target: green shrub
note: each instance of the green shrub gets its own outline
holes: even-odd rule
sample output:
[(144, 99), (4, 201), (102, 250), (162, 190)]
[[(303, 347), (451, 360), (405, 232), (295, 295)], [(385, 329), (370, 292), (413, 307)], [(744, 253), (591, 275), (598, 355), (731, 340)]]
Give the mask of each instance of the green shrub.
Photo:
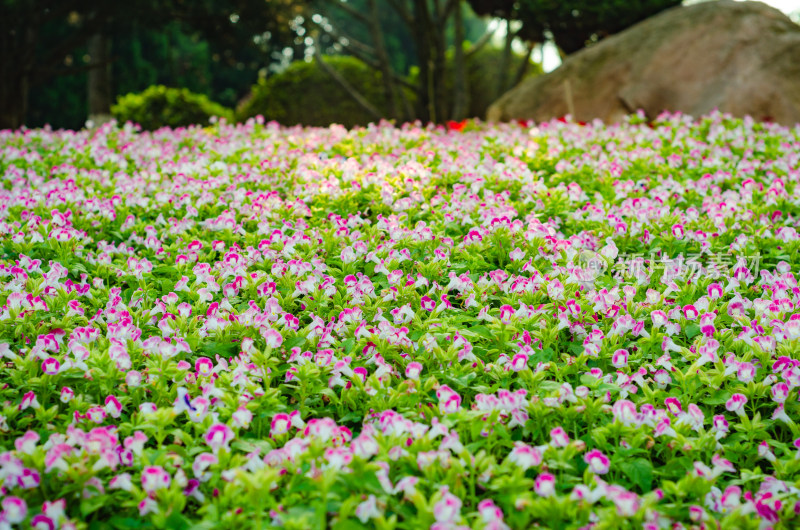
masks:
[[(513, 52), (506, 76), (506, 86), (498, 88), (498, 79), (501, 73), (503, 49), (486, 46), (467, 58), (466, 63), (469, 93), (469, 117), (485, 118), (486, 112), (489, 106), (507, 91), (511, 89), (519, 66), (523, 62), (523, 57)], [(542, 69), (539, 63), (531, 62), (528, 66), (523, 79), (532, 76), (542, 74)]]
[[(336, 123), (349, 127), (366, 124), (376, 120), (315, 62), (295, 61), (283, 72), (271, 76), (255, 85), (249, 97), (237, 110), (237, 119), (241, 121), (260, 114), (268, 121), (276, 121), (284, 125), (326, 126)], [(324, 60), (352, 85), (374, 106), (385, 115), (386, 103), (383, 91), (381, 74), (352, 57), (342, 56), (328, 56)]]
[(154, 85), (139, 93), (132, 93), (119, 97), (116, 104), (111, 109), (113, 116), (120, 122), (131, 121), (140, 124), (144, 130), (153, 130), (162, 127), (178, 127), (196, 124), (207, 125), (212, 116), (223, 117), (230, 120), (234, 117), (231, 110), (211, 101), (204, 95), (194, 93), (182, 88), (170, 88), (160, 85)]

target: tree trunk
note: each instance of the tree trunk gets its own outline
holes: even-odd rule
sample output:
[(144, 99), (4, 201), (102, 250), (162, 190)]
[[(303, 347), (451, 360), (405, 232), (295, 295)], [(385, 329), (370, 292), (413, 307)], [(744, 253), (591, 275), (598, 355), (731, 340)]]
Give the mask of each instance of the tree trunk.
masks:
[(431, 72), (431, 98), (433, 102), (432, 109), (431, 121), (438, 123), (444, 122), (448, 117), (446, 86), (446, 52), (447, 48), (446, 35), (446, 29), (447, 23), (445, 11), (440, 0), (433, 0), (434, 12), (428, 24), (428, 29), (431, 36), (432, 49)]
[(469, 95), (468, 78), (466, 74), (465, 57), (463, 45), (464, 41), (464, 29), (462, 11), (462, 7), (460, 3), (454, 10), (455, 39), (454, 66), (455, 76), (453, 88), (453, 104), (452, 119), (459, 121), (464, 119), (468, 111)]
[(381, 112), (376, 108), (354, 87), (337, 71), (323, 60), (318, 39), (314, 44), (315, 53), (314, 54), (315, 60), (322, 70), (326, 73), (338, 84), (366, 111), (372, 116), (375, 121), (380, 120), (382, 116)]
[(399, 118), (402, 113), (398, 104), (397, 93), (398, 88), (394, 81), (393, 70), (385, 45), (380, 25), (380, 20), (376, 0), (369, 0), (369, 26), (379, 67), (381, 72), (384, 91), (389, 114), (391, 118)]
[(414, 45), (417, 50), (417, 62), (419, 66), (419, 94), (417, 100), (417, 117), (424, 122), (430, 121), (433, 103), (431, 96), (433, 91), (431, 85), (431, 50), (430, 33), (428, 29), (430, 25), (430, 17), (427, 0), (414, 0)]
[[(35, 62), (34, 53), (37, 35), (33, 25), (26, 26), (21, 23), (9, 27), (9, 31), (3, 30), (0, 34), (0, 129), (16, 129), (24, 125), (28, 107), (29, 92), (32, 80), (31, 75)], [(32, 24), (35, 20), (35, 13), (28, 22)]]
[(89, 120), (98, 125), (105, 123), (111, 119), (111, 99), (112, 95), (111, 84), (111, 78), (110, 51), (111, 41), (109, 37), (102, 33), (97, 33), (88, 40), (88, 53), (92, 63), (98, 63), (97, 67), (91, 69), (88, 73), (88, 102)]
[(433, 120), (435, 102), (432, 97), (433, 93), (431, 70), (432, 70), (430, 23), (430, 18), (426, 0), (414, 0), (414, 6), (413, 15), (415, 23), (413, 29), (418, 62), (420, 69), (418, 107), (417, 115), (422, 122)]
[(24, 74), (0, 83), (0, 129), (16, 129), (20, 127), (24, 124), (28, 103), (28, 96), (29, 86), (27, 74)]
[(514, 87), (520, 83), (525, 76), (530, 66), (531, 58), (536, 43), (530, 42), (527, 47), (527, 52), (521, 62), (518, 68), (515, 76), (511, 86), (509, 89)]
[(506, 19), (506, 38), (500, 65), (498, 71), (497, 82), (495, 90), (494, 99), (499, 98), (502, 94), (506, 92), (507, 88), (508, 71), (511, 65), (512, 47), (514, 36), (511, 29), (511, 19)]

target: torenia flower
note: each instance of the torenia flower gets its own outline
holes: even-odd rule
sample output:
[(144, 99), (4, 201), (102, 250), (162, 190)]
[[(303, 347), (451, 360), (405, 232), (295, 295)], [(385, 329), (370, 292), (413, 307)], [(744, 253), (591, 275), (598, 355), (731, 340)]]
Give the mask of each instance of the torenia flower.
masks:
[(507, 458), (509, 462), (524, 470), (538, 466), (542, 463), (542, 453), (538, 448), (530, 446), (522, 442), (515, 442), (514, 447)]
[(29, 391), (23, 395), (22, 401), (20, 405), (20, 410), (25, 410), (28, 408), (32, 408), (37, 409), (41, 407), (37, 400), (35, 393), (33, 391)]
[(438, 523), (455, 523), (460, 516), (460, 512), (462, 505), (462, 501), (450, 492), (446, 486), (439, 491), (442, 493), (442, 498), (434, 506), (434, 517)]
[(216, 453), (222, 448), (228, 449), (228, 445), (234, 439), (234, 433), (226, 424), (216, 423), (209, 427), (205, 436), (205, 443), (211, 448), (214, 453)]
[(549, 473), (541, 473), (536, 479), (534, 485), (534, 489), (537, 494), (543, 497), (549, 497), (555, 494), (555, 476)]
[(160, 466), (149, 466), (142, 469), (141, 479), (142, 487), (149, 495), (160, 489), (168, 488), (171, 482), (171, 476)]
[(561, 427), (555, 427), (550, 431), (551, 441), (551, 445), (554, 447), (561, 448), (566, 447), (569, 443), (569, 437), (565, 430)]
[(28, 510), (26, 502), (21, 498), (13, 496), (8, 496), (2, 500), (1, 504), (3, 509), (2, 515), (6, 522), (12, 524), (18, 524), (25, 520)]
[(418, 362), (411, 362), (406, 366), (405, 374), (409, 379), (418, 380), (423, 368), (422, 364)]
[(54, 375), (58, 374), (61, 366), (60, 362), (56, 359), (52, 357), (49, 357), (42, 362), (42, 369), (45, 374), (50, 375)]
[(281, 434), (287, 433), (291, 424), (291, 420), (289, 415), (285, 413), (277, 413), (273, 418), (271, 424), (271, 436), (281, 435)]
[(616, 401), (612, 408), (612, 412), (615, 420), (627, 425), (634, 425), (638, 424), (636, 405), (632, 401), (621, 399)]
[(73, 399), (74, 397), (74, 393), (70, 388), (65, 386), (66, 387), (62, 387), (60, 395), (60, 399), (62, 403), (67, 403)]
[(206, 357), (199, 357), (195, 362), (195, 370), (199, 376), (207, 377), (212, 374), (213, 370), (213, 361)]
[(628, 365), (628, 357), (629, 355), (627, 351), (623, 349), (617, 349), (612, 356), (612, 363), (614, 367), (618, 368), (622, 368)]
[(105, 411), (109, 414), (114, 418), (119, 418), (121, 414), (122, 410), (122, 405), (118, 399), (112, 395), (108, 395), (105, 400)]
[(371, 494), (368, 498), (357, 506), (355, 513), (357, 518), (365, 525), (369, 519), (379, 517), (383, 514), (378, 508), (375, 496)]
[(15, 440), (15, 447), (18, 452), (26, 454), (32, 454), (40, 438), (39, 434), (29, 429), (25, 434)]
[(735, 393), (731, 397), (726, 403), (726, 408), (727, 410), (736, 414), (741, 417), (745, 414), (744, 410), (744, 406), (747, 402), (747, 398), (743, 394)]
[(426, 311), (430, 312), (434, 311), (434, 310), (436, 306), (436, 302), (426, 295), (421, 298), (421, 307)]
[(613, 501), (616, 507), (618, 514), (623, 517), (632, 517), (638, 511), (640, 503), (637, 495), (633, 492), (625, 491), (614, 496)]
[(593, 449), (584, 456), (584, 461), (587, 463), (589, 471), (596, 474), (604, 474), (608, 472), (610, 467), (610, 461), (607, 456), (597, 449)]
[(447, 385), (442, 385), (436, 390), (436, 394), (439, 401), (439, 408), (441, 413), (449, 414), (459, 410), (461, 403), (461, 398), (459, 394), (454, 391)]
[(713, 300), (720, 299), (723, 295), (723, 290), (722, 286), (718, 283), (713, 283), (708, 286), (707, 293), (708, 291), (708, 297)]
[(496, 524), (490, 528), (506, 528), (508, 527), (502, 524), (504, 516), (502, 510), (490, 499), (484, 499), (478, 503), (477, 509), (481, 516), (483, 523)]
[(276, 348), (280, 347), (283, 342), (283, 338), (281, 333), (274, 329), (270, 328), (262, 331), (262, 335), (266, 342), (267, 347), (272, 348)]

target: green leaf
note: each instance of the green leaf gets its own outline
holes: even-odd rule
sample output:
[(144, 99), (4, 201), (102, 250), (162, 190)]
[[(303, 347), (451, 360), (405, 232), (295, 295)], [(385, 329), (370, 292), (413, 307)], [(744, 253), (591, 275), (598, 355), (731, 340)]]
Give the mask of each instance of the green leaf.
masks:
[(184, 517), (181, 513), (174, 512), (166, 519), (166, 527), (172, 529), (183, 530), (191, 527), (190, 521)]
[(686, 326), (685, 331), (687, 338), (691, 339), (700, 333), (700, 327), (696, 324), (690, 324)]
[(297, 346), (301, 346), (306, 342), (306, 338), (302, 336), (298, 336), (284, 341), (283, 346), (286, 350), (290, 350)]
[(349, 354), (352, 350), (354, 346), (355, 342), (355, 339), (351, 337), (342, 342), (342, 347), (345, 355)]
[(637, 459), (623, 461), (618, 465), (623, 472), (634, 484), (638, 486), (641, 492), (646, 492), (650, 491), (653, 478), (653, 468), (651, 463), (647, 460), (643, 458), (635, 458)]
[(495, 334), (490, 330), (484, 326), (474, 326), (467, 329), (468, 331), (481, 336), (490, 340), (490, 341), (494, 341), (496, 338)]

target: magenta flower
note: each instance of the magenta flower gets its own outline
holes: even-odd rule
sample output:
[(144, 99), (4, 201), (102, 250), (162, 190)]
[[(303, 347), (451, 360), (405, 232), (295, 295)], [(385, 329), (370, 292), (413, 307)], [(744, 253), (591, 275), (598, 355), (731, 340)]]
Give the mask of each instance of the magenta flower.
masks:
[(52, 357), (49, 357), (43, 361), (41, 366), (44, 373), (48, 375), (54, 375), (58, 374), (61, 366), (60, 362), (56, 359)]
[(270, 328), (262, 331), (262, 335), (266, 342), (267, 347), (272, 348), (276, 348), (280, 347), (283, 342), (283, 338), (281, 333), (274, 329)]
[(680, 402), (677, 398), (673, 397), (669, 397), (665, 399), (665, 405), (668, 411), (675, 416), (680, 416), (683, 412), (682, 407)]
[(517, 372), (524, 370), (528, 367), (527, 365), (529, 357), (524, 352), (515, 354), (510, 363), (510, 367), (512, 371)]
[(545, 497), (549, 497), (555, 495), (555, 485), (556, 481), (555, 476), (549, 473), (542, 473), (535, 479), (534, 488), (535, 492), (540, 496)]
[(234, 439), (234, 432), (225, 424), (217, 423), (210, 426), (207, 431), (204, 438), (205, 442), (212, 450), (215, 454), (222, 448), (229, 449), (228, 445)]
[(423, 309), (430, 312), (434, 311), (434, 310), (436, 306), (436, 302), (426, 295), (421, 297), (421, 305), (422, 309)]
[(754, 364), (749, 362), (742, 362), (738, 364), (737, 374), (737, 378), (743, 383), (747, 383), (751, 382), (755, 378), (756, 372), (756, 368)]
[(31, 520), (31, 527), (37, 530), (56, 530), (57, 528), (56, 523), (54, 519), (44, 514), (36, 514)]
[(714, 300), (722, 298), (723, 294), (723, 290), (722, 286), (718, 283), (713, 283), (708, 286), (707, 292), (710, 299)]
[(219, 461), (216, 455), (205, 452), (199, 454), (196, 456), (192, 465), (192, 469), (194, 476), (202, 482), (208, 481), (211, 477), (211, 474), (205, 472), (209, 467), (218, 463)]
[(771, 388), (771, 395), (774, 402), (780, 403), (784, 403), (788, 399), (790, 391), (789, 386), (785, 383), (782, 382), (774, 384)]
[(744, 395), (739, 393), (735, 393), (728, 400), (725, 405), (727, 411), (733, 412), (739, 416), (744, 416), (744, 407), (748, 400)]
[(455, 523), (460, 516), (460, 512), (462, 505), (462, 501), (457, 497), (448, 491), (448, 487), (443, 487), (441, 491), (443, 492), (442, 497), (434, 506), (433, 510), (435, 519), (439, 523)]
[(411, 361), (406, 367), (405, 374), (408, 379), (418, 380), (422, 371), (423, 371), (423, 367), (421, 363), (415, 361)]
[(629, 354), (627, 350), (621, 349), (617, 349), (612, 356), (612, 365), (617, 368), (622, 368), (627, 366)]
[(628, 400), (620, 399), (615, 402), (612, 408), (612, 412), (615, 420), (627, 425), (636, 425), (639, 423), (637, 410), (635, 404)]
[(38, 433), (29, 429), (25, 434), (15, 440), (15, 447), (18, 452), (26, 454), (32, 454), (36, 446), (40, 439), (40, 437)]
[(510, 324), (512, 318), (515, 314), (514, 308), (510, 305), (504, 305), (500, 307), (500, 319), (503, 324)]
[(521, 442), (515, 442), (513, 448), (508, 457), (509, 462), (524, 470), (539, 466), (542, 462), (542, 453), (537, 447), (533, 447)]
[(442, 385), (436, 390), (436, 394), (439, 401), (439, 409), (444, 414), (449, 414), (459, 410), (461, 403), (461, 398), (459, 394), (454, 391), (447, 385)]
[(39, 409), (40, 405), (37, 400), (35, 393), (33, 391), (29, 391), (23, 395), (22, 401), (19, 407), (20, 410), (27, 410), (25, 409), (30, 408)]
[(105, 411), (114, 418), (119, 418), (121, 414), (123, 408), (121, 403), (114, 395), (108, 395), (105, 400)]
[(496, 525), (490, 528), (502, 528), (506, 526), (503, 524), (504, 515), (502, 510), (490, 499), (483, 499), (478, 504), (477, 509), (483, 522), (486, 523), (488, 528), (490, 523)]
[(565, 430), (561, 427), (556, 427), (550, 430), (551, 441), (551, 445), (554, 447), (561, 448), (565, 447), (569, 444), (570, 440), (568, 435)]
[(168, 488), (171, 482), (171, 476), (160, 466), (149, 466), (142, 469), (141, 482), (143, 490), (149, 494), (151, 494), (158, 490)]
[(639, 498), (634, 492), (624, 491), (617, 494), (612, 498), (618, 514), (623, 517), (633, 517), (639, 509), (640, 503)]
[(284, 434), (288, 432), (291, 425), (291, 420), (289, 415), (285, 413), (278, 413), (273, 416), (271, 423), (271, 436), (274, 436)]
[(366, 524), (370, 519), (380, 517), (384, 512), (378, 508), (376, 498), (374, 495), (370, 494), (365, 501), (364, 501), (357, 506), (355, 512), (356, 517), (360, 520), (362, 524)]
[(584, 460), (588, 466), (589, 471), (596, 474), (604, 474), (608, 472), (610, 467), (610, 460), (601, 451), (594, 449), (584, 455)]
[(213, 361), (206, 357), (199, 357), (195, 362), (195, 369), (196, 373), (200, 376), (206, 377), (212, 374), (214, 366)]
[(3, 499), (0, 504), (2, 507), (2, 514), (0, 517), (0, 522), (4, 519), (7, 523), (14, 524), (18, 524), (24, 521), (27, 515), (28, 509), (26, 502), (21, 498), (13, 496), (8, 496)]

